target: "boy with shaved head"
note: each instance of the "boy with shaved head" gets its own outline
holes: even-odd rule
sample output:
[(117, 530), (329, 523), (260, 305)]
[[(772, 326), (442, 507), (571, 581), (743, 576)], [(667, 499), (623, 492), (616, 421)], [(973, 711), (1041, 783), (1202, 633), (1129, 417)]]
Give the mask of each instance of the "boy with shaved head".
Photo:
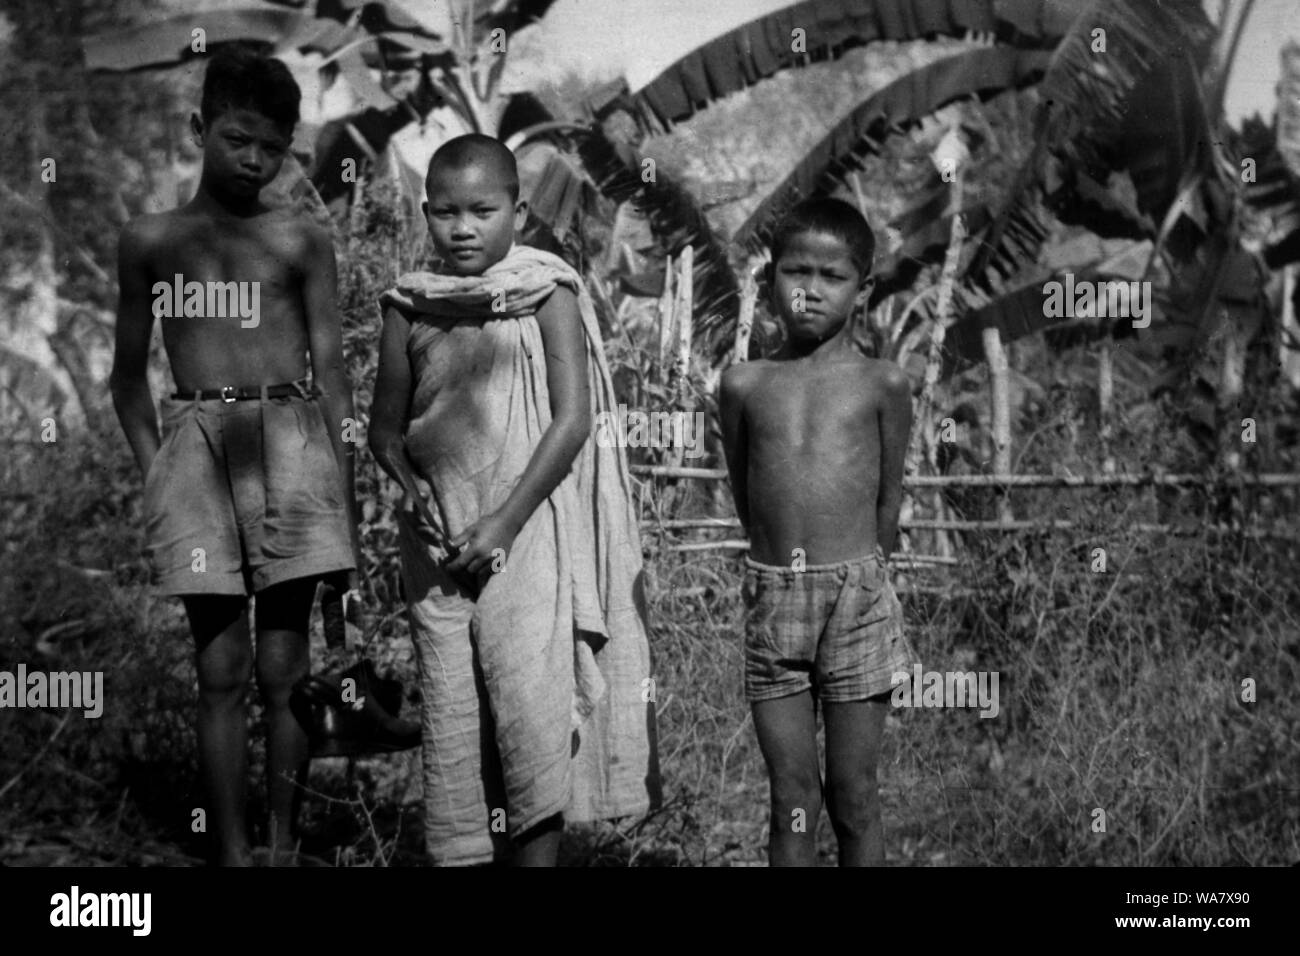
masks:
[(555, 865), (563, 822), (640, 815), (658, 801), (653, 705), (641, 696), (651, 677), (641, 592), (641, 556), (625, 452), (590, 441), (594, 414), (616, 407), (593, 307), (579, 275), (554, 255), (514, 243), (526, 215), (513, 154), (496, 139), (476, 134), (451, 139), (433, 156), (426, 180), (425, 218), (439, 263), (435, 271), (407, 274), (382, 296), (383, 330), (369, 441), (378, 463), (406, 492), (399, 516), (403, 581), (422, 683), (426, 847), (433, 863), (453, 865), (483, 864), (509, 856), (520, 865)]

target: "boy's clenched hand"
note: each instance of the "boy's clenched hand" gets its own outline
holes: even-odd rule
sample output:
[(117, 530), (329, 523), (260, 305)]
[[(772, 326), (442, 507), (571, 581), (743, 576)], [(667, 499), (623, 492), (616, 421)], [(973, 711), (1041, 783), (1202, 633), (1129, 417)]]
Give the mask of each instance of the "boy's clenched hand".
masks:
[(459, 552), (445, 567), (450, 574), (466, 574), (478, 577), (492, 571), (503, 570), (511, 548), (521, 527), (498, 510), (483, 517), (450, 539), (449, 545), (453, 552)]

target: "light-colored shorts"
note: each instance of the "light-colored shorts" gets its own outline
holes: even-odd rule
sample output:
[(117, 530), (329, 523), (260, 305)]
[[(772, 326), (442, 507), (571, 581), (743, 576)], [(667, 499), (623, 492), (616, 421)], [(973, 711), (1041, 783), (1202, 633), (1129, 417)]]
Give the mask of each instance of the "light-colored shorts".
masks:
[(917, 658), (903, 631), (901, 605), (890, 582), (883, 552), (878, 547), (873, 555), (831, 565), (810, 565), (798, 571), (788, 566), (764, 565), (747, 558), (742, 593), (747, 609), (744, 652), (746, 698), (752, 702), (790, 696), (810, 689), (824, 702), (858, 702), (891, 691), (893, 673), (910, 669)]
[(355, 568), (342, 478), (317, 397), (304, 389), (304, 396), (235, 401), (164, 398), (161, 446), (147, 474), (144, 488), (145, 550), (157, 589), (165, 595), (244, 595), (290, 580)]

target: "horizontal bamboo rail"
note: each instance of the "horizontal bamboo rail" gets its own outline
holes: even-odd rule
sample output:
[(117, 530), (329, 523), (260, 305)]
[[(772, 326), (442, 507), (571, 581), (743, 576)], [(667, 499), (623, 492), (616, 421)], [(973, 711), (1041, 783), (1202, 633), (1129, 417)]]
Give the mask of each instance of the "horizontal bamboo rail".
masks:
[[(1076, 522), (1063, 520), (1042, 521), (1020, 520), (949, 520), (914, 519), (899, 521), (900, 530), (988, 531), (996, 532), (1055, 531), (1081, 530), (1087, 527)], [(1169, 534), (1177, 536), (1192, 536), (1203, 533), (1224, 534), (1236, 533), (1251, 537), (1300, 540), (1300, 528), (1274, 527), (1267, 528), (1235, 527), (1219, 524), (1205, 526), (1134, 523), (1125, 528), (1146, 534)], [(737, 519), (704, 518), (641, 522), (642, 532), (697, 530), (740, 530), (742, 526)], [(724, 542), (701, 542), (700, 545), (721, 546)]]
[[(895, 553), (890, 556), (890, 564), (896, 568), (903, 567), (955, 566), (961, 563), (959, 558), (907, 553)], [(670, 552), (698, 552), (714, 550), (747, 551), (750, 543), (743, 540), (727, 540), (714, 542), (692, 542), (676, 544), (663, 549)]]
[[(1300, 474), (1283, 473), (1265, 474), (1244, 474), (1228, 478), (1191, 474), (1157, 474), (1153, 473), (1070, 476), (1040, 475), (937, 475), (903, 477), (903, 487), (923, 488), (930, 487), (1110, 487), (1176, 486), (1242, 485), (1260, 487), (1287, 487), (1300, 486)], [(651, 465), (633, 465), (630, 470), (637, 476), (724, 481), (728, 475), (724, 469), (716, 469)]]

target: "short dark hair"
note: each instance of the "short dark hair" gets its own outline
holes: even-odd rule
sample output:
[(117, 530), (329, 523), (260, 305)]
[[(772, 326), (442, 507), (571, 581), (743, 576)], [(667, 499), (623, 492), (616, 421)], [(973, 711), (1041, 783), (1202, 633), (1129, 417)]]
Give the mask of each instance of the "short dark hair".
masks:
[(471, 165), (482, 164), (492, 166), (501, 178), (513, 201), (518, 201), (520, 186), (516, 159), (512, 151), (496, 138), (481, 133), (472, 133), (454, 137), (438, 148), (431, 159), (425, 181), (427, 189), (436, 169), (463, 169)]
[(798, 234), (808, 232), (820, 232), (836, 237), (848, 246), (852, 262), (865, 279), (871, 272), (875, 248), (875, 236), (867, 220), (854, 205), (839, 199), (824, 197), (804, 200), (793, 207), (784, 217), (775, 230), (770, 244), (771, 262), (776, 263), (793, 237)]
[(221, 47), (211, 58), (206, 70), (199, 112), (205, 123), (210, 123), (224, 113), (234, 109), (249, 109), (262, 114), (278, 125), (292, 128), (299, 120), (300, 89), (286, 65), (241, 43)]

